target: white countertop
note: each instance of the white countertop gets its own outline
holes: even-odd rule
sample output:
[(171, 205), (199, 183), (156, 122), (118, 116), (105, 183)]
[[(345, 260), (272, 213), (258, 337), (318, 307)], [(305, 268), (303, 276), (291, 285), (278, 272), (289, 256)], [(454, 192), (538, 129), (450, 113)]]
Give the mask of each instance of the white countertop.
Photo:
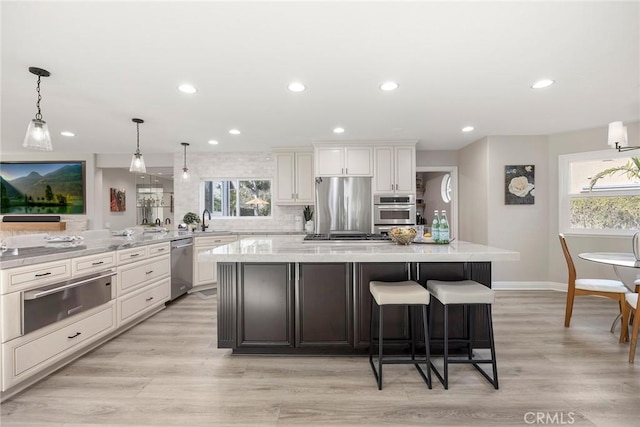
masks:
[(398, 245), (394, 243), (366, 243), (362, 242), (330, 243), (303, 243), (303, 236), (277, 236), (273, 237), (246, 238), (202, 253), (197, 257), (199, 262), (266, 262), (419, 262), (516, 261), (521, 258), (518, 252), (456, 240), (447, 245), (423, 244)]

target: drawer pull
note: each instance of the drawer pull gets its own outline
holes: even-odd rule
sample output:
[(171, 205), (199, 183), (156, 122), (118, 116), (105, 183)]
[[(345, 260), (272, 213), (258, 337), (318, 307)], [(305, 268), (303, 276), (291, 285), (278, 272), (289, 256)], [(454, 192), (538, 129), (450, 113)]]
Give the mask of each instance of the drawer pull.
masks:
[(148, 299), (147, 297), (145, 301), (148, 301), (146, 302), (150, 301), (154, 299), (154, 297), (149, 297)]
[(104, 261), (100, 261), (96, 262), (93, 262), (92, 265), (99, 265), (104, 264)]
[(153, 273), (153, 270), (149, 270), (151, 271), (147, 271), (146, 274), (150, 274)]
[(77, 337), (82, 334), (80, 333), (82, 332), (76, 332), (74, 335), (70, 336), (68, 336), (68, 339), (72, 339)]
[(52, 274), (51, 272), (48, 272), (40, 274), (35, 274), (35, 277), (40, 277), (47, 276)]
[(167, 248), (159, 248), (155, 250), (159, 251), (157, 252), (163, 251)]
[(69, 315), (71, 315), (76, 312), (82, 309), (84, 307), (81, 305), (78, 306), (68, 310), (67, 313)]
[(136, 254), (131, 254), (130, 257), (136, 257), (140, 255), (139, 253), (134, 253)]

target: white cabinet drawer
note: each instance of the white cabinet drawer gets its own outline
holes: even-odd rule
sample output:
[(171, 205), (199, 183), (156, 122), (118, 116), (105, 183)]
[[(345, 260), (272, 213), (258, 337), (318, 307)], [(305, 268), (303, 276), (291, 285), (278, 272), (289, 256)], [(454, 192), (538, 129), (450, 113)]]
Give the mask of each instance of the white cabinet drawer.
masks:
[(118, 316), (119, 326), (129, 321), (159, 305), (163, 304), (169, 300), (171, 284), (170, 279), (166, 278), (158, 282), (145, 287), (118, 299)]
[(75, 276), (81, 276), (89, 273), (102, 271), (114, 267), (116, 264), (116, 252), (109, 252), (100, 254), (76, 258), (72, 259), (72, 274)]
[(28, 335), (9, 342), (2, 345), (3, 367), (3, 390), (29, 377), (34, 373), (47, 367), (82, 347), (81, 343), (87, 344), (105, 335), (115, 328), (114, 304), (110, 302), (91, 315), (82, 319), (45, 334), (38, 332), (30, 335), (37, 335), (32, 338)]
[(144, 261), (118, 268), (118, 296), (128, 292), (146, 283), (163, 277), (169, 275), (170, 271), (170, 261), (168, 255)]
[(148, 246), (148, 253), (149, 257), (151, 257), (164, 254), (168, 254), (170, 251), (170, 242), (165, 242), (161, 243), (155, 244)]
[(2, 293), (6, 293), (65, 280), (71, 277), (71, 260), (56, 261), (14, 268), (1, 271)]
[(144, 259), (147, 257), (147, 246), (138, 247), (134, 248), (119, 250), (117, 252), (117, 259), (118, 265), (120, 265)]

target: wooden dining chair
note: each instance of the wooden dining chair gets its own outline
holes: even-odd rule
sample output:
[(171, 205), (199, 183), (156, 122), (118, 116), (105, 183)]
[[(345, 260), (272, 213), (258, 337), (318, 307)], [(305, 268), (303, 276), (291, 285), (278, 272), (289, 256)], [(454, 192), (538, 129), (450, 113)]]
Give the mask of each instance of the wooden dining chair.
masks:
[[(617, 300), (619, 304), (620, 314), (624, 316), (625, 308), (625, 295), (631, 292), (622, 282), (617, 280), (584, 278), (582, 279), (576, 279), (576, 270), (565, 239), (564, 234), (559, 234), (560, 242), (568, 268), (568, 284), (564, 326), (569, 328), (571, 319), (574, 300), (575, 296), (581, 296), (586, 295), (599, 296)], [(624, 342), (626, 337), (624, 324), (621, 328), (620, 342)]]
[(634, 363), (639, 330), (640, 330), (640, 312), (638, 312), (638, 308), (640, 287), (640, 279), (635, 281), (635, 293), (630, 293), (625, 296), (626, 302), (626, 306), (622, 316), (622, 327), (625, 334), (625, 339), (627, 339), (629, 318), (630, 314), (633, 315), (632, 329), (630, 342), (629, 359), (629, 363)]

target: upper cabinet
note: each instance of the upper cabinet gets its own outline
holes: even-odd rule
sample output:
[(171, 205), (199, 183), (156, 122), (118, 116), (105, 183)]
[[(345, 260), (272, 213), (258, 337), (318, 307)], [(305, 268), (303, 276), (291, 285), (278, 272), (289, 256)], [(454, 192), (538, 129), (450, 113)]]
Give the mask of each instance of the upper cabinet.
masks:
[(276, 165), (276, 204), (283, 205), (304, 205), (314, 204), (314, 181), (315, 177), (313, 167), (313, 153), (309, 150), (299, 151), (275, 151)]
[(368, 146), (348, 146), (331, 144), (323, 145), (319, 144), (315, 146), (315, 164), (316, 176), (373, 176), (372, 157), (372, 147)]
[(409, 145), (400, 145), (378, 146), (374, 146), (374, 193), (415, 193), (415, 175), (416, 169), (415, 148), (415, 144)]

